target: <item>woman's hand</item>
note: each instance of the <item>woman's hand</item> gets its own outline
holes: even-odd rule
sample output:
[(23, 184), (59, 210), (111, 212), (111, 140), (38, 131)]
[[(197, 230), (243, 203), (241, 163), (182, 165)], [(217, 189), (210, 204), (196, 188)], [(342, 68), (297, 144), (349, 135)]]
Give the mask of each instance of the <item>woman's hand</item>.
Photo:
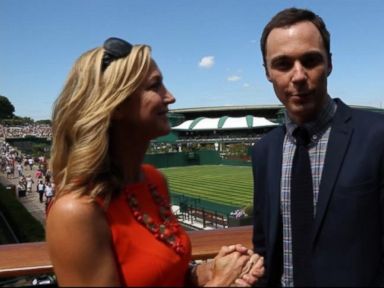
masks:
[(230, 286), (249, 287), (259, 280), (258, 279), (264, 275), (264, 258), (250, 250), (240, 244), (235, 245), (225, 246), (222, 247), (216, 257), (211, 261), (197, 265), (196, 269), (192, 276), (194, 279), (194, 285), (201, 287), (202, 286), (208, 287), (221, 286)]
[(264, 258), (258, 254), (253, 252), (253, 251), (240, 244), (228, 246), (223, 246), (220, 252), (216, 257), (228, 255), (236, 251), (240, 253), (249, 255), (250, 257), (243, 267), (241, 272), (231, 286), (246, 287), (252, 286), (254, 284), (263, 276), (265, 272), (264, 263)]
[(255, 253), (251, 250), (248, 250), (248, 254), (250, 255), (250, 259), (249, 260), (243, 268), (243, 271), (231, 286), (242, 287), (247, 287), (252, 285), (258, 281), (264, 274), (265, 273), (264, 262), (264, 258), (261, 256)]
[(230, 286), (239, 276), (242, 271), (243, 267), (247, 262), (250, 258), (250, 256), (247, 252), (247, 248), (239, 244), (235, 245), (223, 246), (214, 260), (208, 263), (211, 272), (210, 279), (204, 286)]

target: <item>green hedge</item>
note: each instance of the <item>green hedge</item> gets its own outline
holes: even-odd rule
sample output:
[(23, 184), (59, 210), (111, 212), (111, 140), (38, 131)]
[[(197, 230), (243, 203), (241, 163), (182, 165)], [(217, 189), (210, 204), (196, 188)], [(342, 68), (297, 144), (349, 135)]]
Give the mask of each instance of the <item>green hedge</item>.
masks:
[(44, 241), (45, 237), (45, 231), (43, 225), (30, 214), (26, 209), (18, 200), (13, 190), (7, 189), (2, 185), (0, 185), (0, 208), (6, 218), (13, 229), (20, 242), (31, 242)]

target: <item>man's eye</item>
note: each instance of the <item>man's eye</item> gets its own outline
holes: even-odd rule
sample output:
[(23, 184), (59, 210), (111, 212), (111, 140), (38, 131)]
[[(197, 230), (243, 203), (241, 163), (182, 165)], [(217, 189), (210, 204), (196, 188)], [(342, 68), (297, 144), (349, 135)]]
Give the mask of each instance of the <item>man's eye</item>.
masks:
[(308, 55), (304, 57), (301, 60), (303, 66), (309, 69), (312, 68), (313, 68), (323, 63), (323, 58), (321, 55), (315, 54), (311, 54), (313, 55)]
[(286, 71), (292, 68), (292, 62), (288, 60), (284, 59), (280, 59), (282, 60), (273, 61), (271, 66), (274, 70), (275, 69), (282, 71)]

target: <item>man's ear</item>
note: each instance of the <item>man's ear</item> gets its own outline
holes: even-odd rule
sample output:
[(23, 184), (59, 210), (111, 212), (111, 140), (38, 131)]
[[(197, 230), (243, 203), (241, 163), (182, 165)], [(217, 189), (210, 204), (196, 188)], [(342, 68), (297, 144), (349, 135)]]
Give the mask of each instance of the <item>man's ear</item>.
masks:
[(271, 82), (271, 80), (270, 75), (266, 66), (264, 62), (263, 65), (265, 72), (266, 77), (269, 82)]
[(332, 55), (333, 54), (329, 53), (328, 66), (327, 76), (329, 76), (331, 73), (333, 68), (332, 61)]

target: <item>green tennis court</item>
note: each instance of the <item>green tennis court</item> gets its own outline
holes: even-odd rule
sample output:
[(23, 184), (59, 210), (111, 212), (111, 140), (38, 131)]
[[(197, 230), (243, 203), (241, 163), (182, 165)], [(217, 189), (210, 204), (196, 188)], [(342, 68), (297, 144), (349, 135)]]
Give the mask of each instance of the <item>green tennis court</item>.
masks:
[(167, 168), (160, 169), (167, 177), (169, 188), (174, 200), (176, 196), (183, 196), (219, 204), (230, 207), (241, 207), (252, 203), (253, 195), (252, 168), (244, 166), (210, 165), (202, 165), (200, 166), (191, 166)]

